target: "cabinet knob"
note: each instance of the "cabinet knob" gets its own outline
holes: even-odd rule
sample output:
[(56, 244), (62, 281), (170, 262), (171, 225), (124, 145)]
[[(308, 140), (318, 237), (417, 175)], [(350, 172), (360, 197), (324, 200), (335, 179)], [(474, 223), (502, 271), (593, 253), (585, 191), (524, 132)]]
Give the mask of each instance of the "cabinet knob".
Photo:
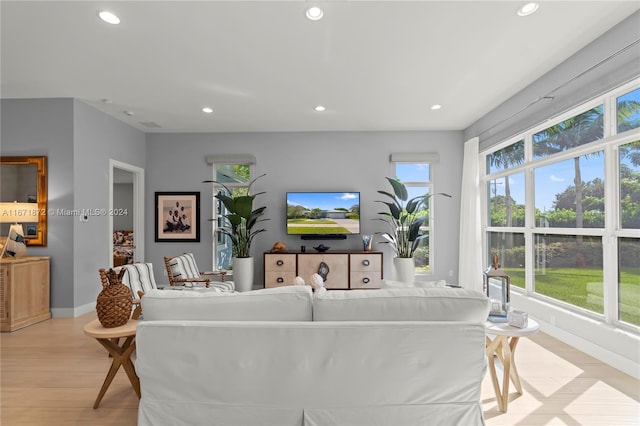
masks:
[(362, 281), (364, 284), (368, 284), (370, 281), (371, 280), (367, 277), (364, 277), (362, 280)]
[(282, 260), (277, 260), (276, 265), (278, 266), (282, 266), (284, 265), (284, 261)]
[(285, 280), (281, 277), (278, 277), (276, 280), (277, 283), (283, 283), (284, 281)]
[(362, 262), (362, 263), (364, 266), (368, 266), (370, 265), (370, 261), (368, 259), (364, 259)]

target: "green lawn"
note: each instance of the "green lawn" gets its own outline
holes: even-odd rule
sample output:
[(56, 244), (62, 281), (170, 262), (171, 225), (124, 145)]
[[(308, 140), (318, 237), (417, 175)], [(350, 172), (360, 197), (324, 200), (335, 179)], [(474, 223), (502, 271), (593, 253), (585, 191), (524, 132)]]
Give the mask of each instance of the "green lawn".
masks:
[[(548, 268), (544, 270), (537, 270), (535, 277), (535, 292), (602, 314), (604, 313), (603, 302), (603, 278), (601, 269), (573, 268)], [(640, 326), (640, 268), (627, 268), (621, 272), (620, 295), (620, 320)], [(525, 287), (524, 268), (505, 268), (505, 272), (510, 276), (511, 284), (521, 288)]]
[(287, 223), (290, 224), (333, 224), (336, 222), (326, 219), (311, 219), (300, 218), (296, 219), (287, 219)]
[(334, 227), (314, 227), (297, 226), (293, 227), (288, 227), (288, 234), (311, 234), (309, 233), (318, 234), (341, 234), (350, 232), (346, 229), (338, 226)]
[[(296, 219), (287, 219), (287, 228), (289, 234), (342, 234), (349, 233), (348, 229), (341, 226), (337, 226), (336, 222), (329, 219), (313, 219), (300, 218)], [(335, 226), (325, 226), (334, 224)], [(314, 225), (324, 225), (322, 226), (312, 226)], [(296, 224), (293, 226), (288, 226), (292, 224)], [(312, 225), (310, 226), (303, 226), (305, 225)]]

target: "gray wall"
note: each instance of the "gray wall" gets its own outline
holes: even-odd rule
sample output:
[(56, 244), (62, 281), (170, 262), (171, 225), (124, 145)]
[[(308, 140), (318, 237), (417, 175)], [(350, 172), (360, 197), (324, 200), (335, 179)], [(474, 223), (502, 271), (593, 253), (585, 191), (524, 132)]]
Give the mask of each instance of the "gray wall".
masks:
[(31, 247), (27, 250), (30, 255), (51, 256), (51, 305), (54, 316), (76, 316), (78, 307), (91, 306), (101, 288), (97, 272), (99, 268), (108, 265), (111, 254), (109, 250), (111, 238), (108, 231), (108, 216), (92, 216), (87, 223), (80, 223), (79, 217), (59, 214), (59, 210), (108, 208), (108, 177), (109, 157), (144, 168), (145, 164), (145, 134), (83, 103), (69, 99), (34, 99), (30, 100), (2, 100), (1, 155), (48, 155), (48, 182), (49, 210), (55, 212), (48, 217), (48, 247)]
[[(76, 208), (90, 208), (109, 209), (109, 159), (121, 161), (141, 168), (145, 168), (145, 134), (83, 103), (76, 102), (74, 122), (75, 126), (74, 161), (74, 187)], [(109, 215), (92, 216), (87, 223), (82, 223), (78, 220), (74, 220), (75, 236), (74, 253), (75, 307), (94, 302), (101, 289), (97, 275), (98, 269), (107, 265), (112, 256), (111, 246), (112, 236), (109, 232)]]
[[(1, 100), (1, 155), (48, 155), (48, 208), (54, 210), (71, 208), (74, 204), (73, 185), (74, 174), (73, 167), (73, 99), (48, 99), (44, 100)], [(73, 254), (74, 234), (73, 223), (67, 218), (56, 214), (48, 216), (48, 247), (28, 247), (28, 254), (35, 256), (51, 256), (51, 307), (72, 308), (74, 304)]]
[[(434, 212), (434, 258), (432, 262), (435, 278), (457, 283), (460, 192), (463, 141), (461, 132), (324, 132), (316, 133), (183, 134), (147, 134), (147, 190), (146, 259), (153, 263), (157, 282), (167, 282), (162, 263), (164, 256), (172, 256), (186, 252), (193, 252), (201, 269), (209, 269), (212, 264), (212, 245), (211, 224), (206, 220), (212, 216), (212, 186), (201, 181), (212, 178), (211, 167), (205, 161), (205, 156), (213, 154), (254, 154), (257, 160), (256, 174), (268, 174), (256, 182), (255, 191), (267, 191), (257, 200), (267, 206), (267, 231), (256, 238), (253, 251), (256, 262), (255, 287), (263, 286), (262, 253), (270, 249), (274, 242), (283, 241), (289, 248), (298, 249), (302, 243), (310, 247), (315, 243), (286, 235), (285, 219), (286, 215), (285, 191), (361, 191), (362, 234), (373, 234), (382, 230), (381, 224), (373, 219), (381, 208), (374, 200), (380, 199), (376, 191), (380, 189), (390, 190), (384, 176), (393, 176), (389, 157), (392, 152), (436, 152), (440, 154), (440, 163), (433, 167), (434, 190), (453, 194), (451, 199), (437, 198)], [(156, 191), (199, 191), (201, 195), (201, 243), (154, 243), (154, 195)], [(346, 240), (323, 242), (334, 249), (361, 249), (361, 237), (352, 236)], [(385, 251), (385, 278), (392, 278), (392, 255), (385, 244), (373, 247)]]
[(114, 209), (120, 209), (125, 210), (129, 213), (126, 215), (118, 215), (113, 217), (113, 230), (133, 230), (133, 183), (114, 183), (113, 188), (113, 205)]

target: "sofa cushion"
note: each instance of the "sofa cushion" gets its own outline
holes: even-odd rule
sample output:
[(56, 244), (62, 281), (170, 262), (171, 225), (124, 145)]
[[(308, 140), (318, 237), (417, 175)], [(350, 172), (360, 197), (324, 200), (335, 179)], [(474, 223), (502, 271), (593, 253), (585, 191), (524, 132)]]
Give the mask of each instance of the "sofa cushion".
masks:
[(432, 281), (422, 281), (408, 282), (388, 280), (383, 280), (381, 283), (381, 288), (409, 288), (416, 287), (423, 288), (446, 287), (446, 280)]
[(314, 296), (313, 321), (457, 321), (484, 322), (487, 318), (489, 311), (489, 300), (483, 293), (473, 290), (457, 288), (395, 288), (363, 290), (336, 290), (319, 292)]
[(240, 293), (218, 292), (210, 289), (192, 290), (188, 289), (178, 290), (153, 290), (147, 293), (142, 299), (142, 307), (144, 314), (144, 320), (184, 320), (243, 321), (310, 321), (312, 317), (312, 292), (309, 286), (288, 286)]

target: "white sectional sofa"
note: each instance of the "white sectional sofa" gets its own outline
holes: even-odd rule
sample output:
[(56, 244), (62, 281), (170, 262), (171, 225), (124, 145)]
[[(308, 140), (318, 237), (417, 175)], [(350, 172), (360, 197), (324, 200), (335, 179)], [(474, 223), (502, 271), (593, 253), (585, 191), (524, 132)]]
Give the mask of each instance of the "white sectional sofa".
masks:
[(486, 370), (484, 324), (490, 306), (484, 294), (464, 289), (440, 288), (427, 289), (417, 288), (345, 291), (320, 291), (313, 294), (308, 286), (279, 288), (240, 293), (224, 293), (151, 290), (142, 299), (143, 319), (138, 325), (136, 370), (142, 383), (138, 425), (238, 425), (245, 426), (386, 425), (484, 425), (480, 399), (482, 380)]

